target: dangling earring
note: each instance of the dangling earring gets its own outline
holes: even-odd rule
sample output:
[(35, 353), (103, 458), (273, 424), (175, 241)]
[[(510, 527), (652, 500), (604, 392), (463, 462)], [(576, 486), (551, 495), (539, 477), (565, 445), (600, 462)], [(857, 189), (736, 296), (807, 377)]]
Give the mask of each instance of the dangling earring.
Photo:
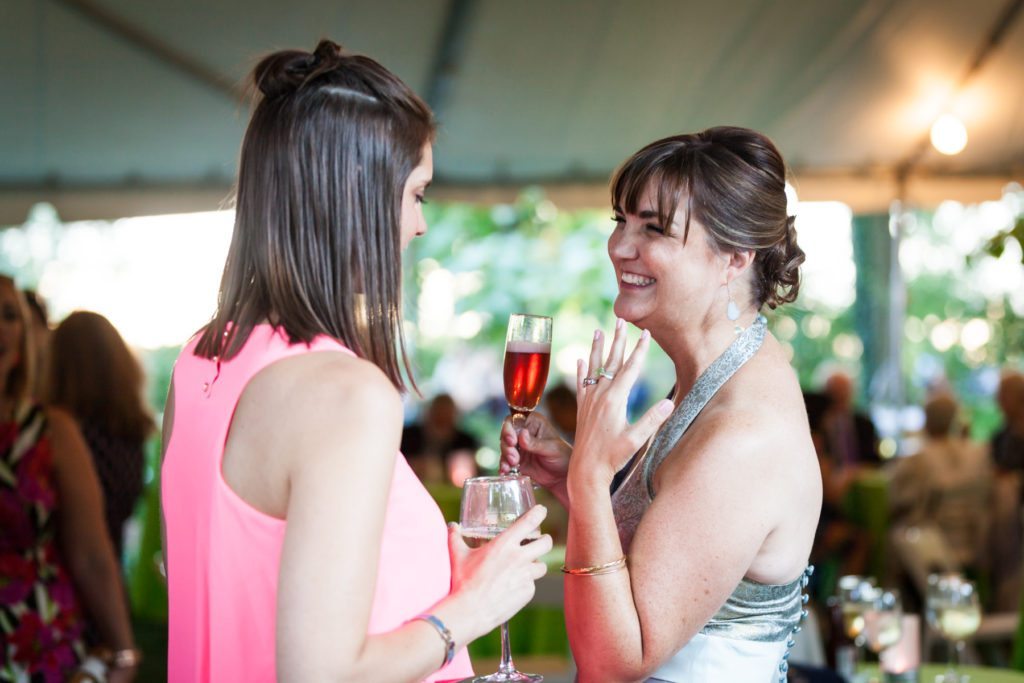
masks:
[[(730, 321), (735, 323), (740, 317), (740, 310), (737, 304), (731, 295), (728, 281), (726, 285), (728, 299), (726, 311), (727, 319)], [(739, 334), (742, 330), (742, 327), (737, 324), (734, 328), (735, 334)]]

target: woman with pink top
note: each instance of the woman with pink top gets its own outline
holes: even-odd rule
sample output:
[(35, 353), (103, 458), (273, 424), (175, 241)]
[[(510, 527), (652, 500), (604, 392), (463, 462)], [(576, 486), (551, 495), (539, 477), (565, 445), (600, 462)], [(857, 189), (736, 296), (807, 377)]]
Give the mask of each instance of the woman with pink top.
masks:
[(433, 118), (427, 106), (396, 77), (370, 58), (348, 54), (325, 40), (312, 53), (285, 50), (265, 57), (252, 75), (261, 96), (244, 137), (240, 161), (235, 227), (214, 319), (186, 346), (176, 364), (165, 416), (162, 490), (170, 608), (169, 681), (441, 681), (472, 675), (465, 645), (508, 619), (528, 602), (545, 567), (537, 559), (552, 546), (549, 536), (522, 546), (546, 514), (535, 507), (493, 543), (470, 551), (454, 526), (446, 531), (442, 515), (399, 452), (405, 353), (400, 334), (400, 250), (426, 230), (421, 204), (432, 175)]

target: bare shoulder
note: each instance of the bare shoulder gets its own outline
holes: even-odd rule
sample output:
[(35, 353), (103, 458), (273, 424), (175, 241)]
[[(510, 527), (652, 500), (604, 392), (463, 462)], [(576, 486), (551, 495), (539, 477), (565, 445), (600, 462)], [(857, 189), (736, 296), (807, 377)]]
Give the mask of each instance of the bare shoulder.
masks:
[(322, 411), (343, 411), (348, 414), (370, 411), (387, 416), (401, 418), (401, 399), (397, 390), (378, 367), (370, 362), (343, 352), (323, 351), (302, 354), (275, 362), (262, 370), (251, 380), (242, 397), (254, 407), (268, 409), (279, 423), (282, 417), (316, 414)]
[(691, 477), (701, 473), (711, 478), (728, 477), (731, 489), (741, 496), (760, 491), (765, 495), (818, 481), (817, 463), (801, 392), (796, 376), (774, 341), (768, 338), (764, 348), (729, 380), (697, 418), (662, 468), (668, 474)]
[(73, 415), (65, 409), (57, 406), (47, 406), (44, 410), (46, 418), (46, 430), (49, 438), (54, 445), (54, 449), (58, 454), (66, 450), (68, 445), (78, 445), (83, 439), (79, 426)]

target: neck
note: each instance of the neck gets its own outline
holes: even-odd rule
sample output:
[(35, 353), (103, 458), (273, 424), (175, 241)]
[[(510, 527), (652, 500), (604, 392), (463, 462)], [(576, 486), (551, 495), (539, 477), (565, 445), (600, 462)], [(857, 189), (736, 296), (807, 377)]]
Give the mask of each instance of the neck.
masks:
[(698, 378), (733, 342), (737, 336), (735, 329), (737, 325), (745, 329), (755, 321), (758, 314), (749, 310), (741, 312), (739, 320), (731, 321), (720, 315), (716, 316), (706, 315), (699, 322), (683, 321), (669, 329), (659, 332), (652, 330), (652, 336), (673, 362), (676, 373), (676, 390), (673, 399), (677, 406), (693, 386)]

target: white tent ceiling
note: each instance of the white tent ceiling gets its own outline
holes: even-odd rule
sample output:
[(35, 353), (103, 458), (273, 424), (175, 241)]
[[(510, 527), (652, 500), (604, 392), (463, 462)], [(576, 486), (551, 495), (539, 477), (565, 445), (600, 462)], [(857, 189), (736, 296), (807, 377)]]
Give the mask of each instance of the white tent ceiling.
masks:
[[(52, 201), (66, 220), (215, 208), (228, 191), (247, 111), (234, 93), (259, 54), (282, 47), (312, 47), (319, 37), (329, 37), (385, 63), (434, 104), (443, 127), (435, 150), (437, 195), (483, 201), (507, 198), (525, 184), (543, 184), (565, 205), (604, 205), (606, 178), (622, 158), (654, 137), (721, 124), (747, 125), (772, 135), (791, 165), (801, 198), (844, 200), (859, 210), (883, 210), (900, 192), (896, 169), (907, 168), (903, 197), (928, 206), (946, 197), (969, 201), (997, 197), (1005, 182), (1024, 179), (1024, 13), (1021, 0), (514, 0), (294, 0), (288, 4), (259, 0), (2, 0), (0, 15), (0, 225), (20, 224), (33, 201)], [(965, 152), (946, 158), (922, 144), (932, 120), (948, 108), (960, 114), (971, 136)]]

